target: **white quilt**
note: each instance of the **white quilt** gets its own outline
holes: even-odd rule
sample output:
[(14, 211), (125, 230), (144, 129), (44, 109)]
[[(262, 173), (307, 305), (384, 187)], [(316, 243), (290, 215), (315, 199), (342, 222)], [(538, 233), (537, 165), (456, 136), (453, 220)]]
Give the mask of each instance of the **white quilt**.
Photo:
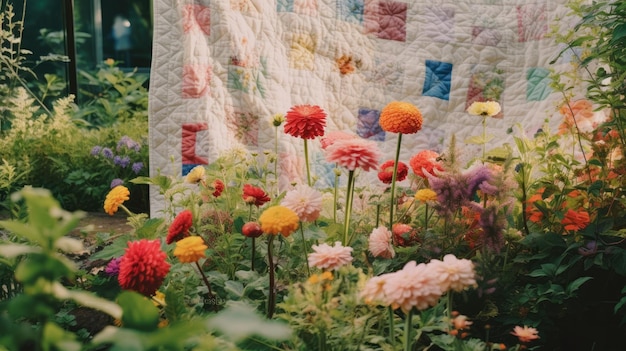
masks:
[[(481, 119), (464, 112), (473, 101), (495, 100), (503, 106), (500, 118), (488, 120), (488, 133), (498, 135), (489, 147), (511, 141), (506, 129), (520, 122), (531, 134), (558, 109), (554, 106), (561, 96), (549, 87), (548, 71), (569, 64), (564, 57), (554, 65), (549, 64), (561, 49), (548, 35), (552, 25), (566, 13), (565, 0), (465, 0), (443, 1), (403, 0), (154, 0), (154, 41), (150, 88), (150, 170), (152, 174), (183, 175), (196, 165), (211, 163), (226, 149), (238, 146), (260, 151), (273, 149), (275, 133), (271, 121), (274, 114), (284, 114), (294, 105), (305, 104), (318, 105), (328, 113), (326, 131), (343, 130), (377, 142), (385, 155), (381, 162), (394, 157), (397, 135), (383, 132), (377, 123), (380, 110), (389, 102), (396, 100), (414, 103), (424, 114), (424, 127), (418, 134), (404, 135), (401, 160), (407, 163), (411, 155), (425, 149), (442, 151), (453, 132), (461, 143), (465, 138), (482, 133)], [(302, 165), (302, 140), (280, 132), (280, 162)], [(317, 143), (309, 149), (311, 162), (317, 170), (328, 168)], [(161, 201), (152, 188), (151, 215), (158, 215)], [(477, 145), (468, 145), (464, 149), (471, 152)]]

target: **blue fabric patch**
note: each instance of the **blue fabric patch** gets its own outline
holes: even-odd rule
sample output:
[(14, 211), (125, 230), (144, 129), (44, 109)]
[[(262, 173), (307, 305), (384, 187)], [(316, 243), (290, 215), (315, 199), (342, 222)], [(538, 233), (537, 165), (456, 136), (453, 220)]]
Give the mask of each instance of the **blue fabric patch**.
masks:
[(451, 87), (451, 78), (453, 65), (451, 63), (429, 60), (425, 60), (426, 69), (425, 78), (422, 95), (435, 97), (444, 100), (448, 101)]
[(294, 10), (294, 0), (277, 0), (277, 12), (293, 12)]
[(191, 170), (197, 166), (199, 166), (202, 164), (183, 164), (182, 167), (182, 176), (186, 176)]
[(527, 101), (541, 101), (546, 99), (552, 92), (552, 90), (550, 86), (551, 80), (549, 76), (549, 70), (544, 68), (538, 67), (529, 68), (527, 72), (527, 88), (526, 95)]
[(367, 139), (378, 141), (385, 141), (385, 133), (379, 125), (379, 121), (380, 111), (378, 110), (361, 108), (358, 112), (357, 128), (356, 133), (361, 137)]
[(363, 24), (364, 8), (364, 0), (337, 0), (337, 10), (339, 18), (344, 21), (357, 24)]

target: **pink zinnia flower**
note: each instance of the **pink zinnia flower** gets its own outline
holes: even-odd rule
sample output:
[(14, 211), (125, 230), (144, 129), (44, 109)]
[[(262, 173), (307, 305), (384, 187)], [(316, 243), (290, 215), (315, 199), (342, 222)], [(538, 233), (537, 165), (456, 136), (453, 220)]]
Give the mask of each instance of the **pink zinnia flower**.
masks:
[(511, 334), (518, 337), (519, 341), (523, 343), (527, 343), (537, 339), (539, 339), (538, 332), (536, 328), (534, 328), (526, 326), (523, 327), (519, 326), (515, 326), (513, 332), (511, 332)]
[(303, 184), (299, 184), (293, 189), (287, 192), (281, 203), (281, 205), (293, 210), (298, 216), (302, 222), (310, 222), (314, 221), (319, 217), (322, 207), (322, 194), (317, 190)]
[(144, 295), (149, 296), (153, 295), (163, 282), (170, 269), (170, 264), (166, 262), (167, 254), (161, 250), (161, 242), (158, 240), (149, 240), (143, 239), (138, 241), (130, 242), (119, 264), (119, 270), (118, 281), (122, 289), (135, 291)]
[(443, 167), (441, 162), (437, 161), (439, 154), (436, 152), (428, 150), (423, 150), (412, 157), (409, 162), (412, 169), (415, 174), (420, 177), (426, 179), (426, 175), (424, 172), (431, 174), (433, 174), (433, 170), (443, 171)]
[(392, 234), (386, 227), (380, 226), (372, 231), (369, 237), (368, 246), (369, 251), (376, 257), (388, 258), (392, 258), (396, 255), (391, 242)]
[(386, 297), (384, 293), (384, 286), (387, 280), (388, 274), (384, 274), (380, 276), (375, 276), (371, 278), (366, 282), (364, 287), (362, 291), (360, 292), (360, 296), (364, 299), (365, 303), (370, 304), (377, 304), (385, 306), (389, 305)]
[(415, 307), (419, 310), (423, 310), (436, 304), (443, 293), (441, 286), (438, 282), (436, 273), (423, 263), (418, 264), (414, 261), (410, 261), (399, 271), (393, 273), (389, 273), (386, 282), (383, 287), (384, 293), (393, 309), (401, 308), (406, 313)]
[[(393, 177), (393, 173), (394, 169), (395, 161), (391, 160), (388, 160), (380, 166), (378, 176), (379, 180), (386, 184), (391, 184)], [(397, 182), (401, 182), (407, 177), (408, 173), (408, 167), (404, 162), (399, 162), (397, 171), (396, 180)]]
[(308, 255), (308, 259), (309, 265), (322, 269), (333, 270), (337, 269), (352, 262), (353, 258), (351, 254), (353, 247), (346, 247), (342, 246), (341, 242), (337, 241), (333, 247), (325, 243), (318, 245), (313, 245), (312, 248), (314, 252)]
[(326, 149), (326, 160), (331, 163), (336, 163), (352, 172), (357, 168), (361, 168), (365, 171), (376, 169), (378, 165), (378, 161), (381, 155), (379, 148), (375, 142), (362, 139), (349, 139), (345, 140), (338, 140)]
[(285, 133), (304, 139), (313, 139), (318, 136), (323, 136), (326, 122), (326, 113), (319, 106), (305, 105), (296, 105), (289, 110), (285, 116), (286, 121), (284, 128)]
[(444, 256), (443, 261), (437, 260), (432, 260), (428, 263), (429, 269), (433, 272), (436, 277), (436, 281), (440, 284), (441, 289), (444, 293), (449, 290), (453, 290), (459, 292), (469, 287), (475, 287), (477, 284), (475, 278), (474, 264), (471, 260), (465, 259), (459, 259), (451, 253)]
[(325, 149), (339, 140), (345, 140), (358, 138), (358, 136), (354, 134), (347, 133), (342, 131), (332, 131), (334, 132), (330, 132), (323, 136), (320, 140), (322, 149)]

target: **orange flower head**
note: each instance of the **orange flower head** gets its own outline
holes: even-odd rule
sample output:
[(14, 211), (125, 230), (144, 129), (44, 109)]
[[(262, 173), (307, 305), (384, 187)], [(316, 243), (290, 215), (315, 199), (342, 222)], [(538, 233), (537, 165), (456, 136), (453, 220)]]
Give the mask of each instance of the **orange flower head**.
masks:
[(420, 110), (412, 104), (405, 102), (393, 101), (383, 108), (380, 114), (379, 120), (379, 124), (383, 130), (390, 132), (406, 134), (413, 134), (418, 132), (422, 128), (423, 118)]
[(291, 235), (294, 231), (298, 229), (300, 220), (297, 214), (292, 210), (284, 206), (276, 205), (267, 209), (260, 215), (259, 220), (261, 226), (261, 230), (265, 233), (272, 235), (282, 234), (285, 238)]
[(440, 155), (437, 152), (429, 150), (423, 150), (415, 155), (410, 159), (409, 163), (415, 175), (419, 176), (421, 178), (426, 179), (426, 175), (425, 172), (429, 174), (434, 175), (434, 170), (443, 171), (443, 166), (438, 159)]
[(569, 209), (565, 214), (564, 218), (562, 219), (561, 223), (566, 231), (577, 231), (582, 230), (588, 226), (590, 222), (590, 217), (588, 212), (584, 210), (576, 211)]
[(521, 343), (527, 343), (537, 339), (539, 339), (538, 333), (537, 329), (531, 327), (525, 326), (523, 327), (519, 326), (515, 326), (513, 332), (510, 333), (518, 338)]
[(326, 114), (323, 109), (318, 106), (306, 105), (295, 105), (287, 113), (285, 117), (286, 122), (284, 128), (285, 133), (304, 139), (313, 139), (318, 136), (323, 136), (326, 123)]
[(197, 261), (202, 258), (206, 257), (205, 251), (208, 247), (200, 236), (189, 236), (177, 242), (173, 254), (178, 258), (181, 263), (192, 263)]
[(106, 213), (112, 216), (118, 211), (119, 206), (123, 204), (123, 202), (129, 200), (130, 192), (125, 186), (119, 185), (110, 190), (110, 191), (106, 196), (104, 204), (104, 209)]

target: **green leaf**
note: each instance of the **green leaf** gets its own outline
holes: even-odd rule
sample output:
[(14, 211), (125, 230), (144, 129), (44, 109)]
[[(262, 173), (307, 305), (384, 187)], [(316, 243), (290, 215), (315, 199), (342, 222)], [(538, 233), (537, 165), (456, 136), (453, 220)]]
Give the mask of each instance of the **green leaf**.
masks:
[(567, 285), (566, 292), (567, 296), (572, 296), (580, 287), (583, 284), (588, 281), (592, 279), (592, 277), (580, 277), (575, 280), (571, 283)]
[(14, 258), (25, 254), (36, 253), (40, 253), (41, 249), (40, 247), (21, 244), (2, 244), (0, 247), (0, 256), (8, 258)]
[(291, 334), (290, 328), (284, 323), (272, 320), (268, 320), (259, 316), (253, 308), (243, 303), (230, 302), (225, 310), (220, 312), (208, 321), (209, 328), (216, 330), (232, 341), (237, 342), (243, 340), (248, 337), (255, 336), (263, 337), (269, 340), (285, 340), (289, 338)]
[(149, 299), (138, 293), (131, 291), (124, 291), (118, 296), (117, 301), (123, 311), (121, 320), (125, 328), (136, 329), (142, 331), (151, 331), (156, 330), (159, 322), (159, 311)]
[(224, 289), (230, 296), (234, 296), (235, 297), (239, 300), (240, 299), (244, 296), (244, 287), (242, 283), (237, 281), (236, 281), (229, 280), (224, 283)]

